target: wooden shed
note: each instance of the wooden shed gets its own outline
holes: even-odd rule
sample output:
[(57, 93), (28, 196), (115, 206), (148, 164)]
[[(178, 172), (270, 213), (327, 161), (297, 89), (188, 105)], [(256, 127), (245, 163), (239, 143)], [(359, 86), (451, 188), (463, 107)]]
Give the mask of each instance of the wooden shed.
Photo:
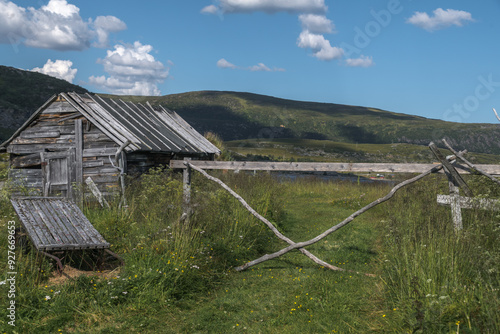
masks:
[(120, 193), (123, 185), (123, 174), (140, 174), (155, 166), (166, 165), (173, 159), (213, 160), (220, 151), (186, 122), (176, 113), (160, 106), (154, 107), (148, 103), (144, 104), (126, 102), (119, 99), (111, 99), (89, 94), (61, 93), (52, 97), (36, 111), (10, 139), (0, 145), (0, 151), (10, 152), (10, 179), (23, 185), (37, 195), (74, 197), (74, 184), (82, 184), (89, 176), (104, 196)]

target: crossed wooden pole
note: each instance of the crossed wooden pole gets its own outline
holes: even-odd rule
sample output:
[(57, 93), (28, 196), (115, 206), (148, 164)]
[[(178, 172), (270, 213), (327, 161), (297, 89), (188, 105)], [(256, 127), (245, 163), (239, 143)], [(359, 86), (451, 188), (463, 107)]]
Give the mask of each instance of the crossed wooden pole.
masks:
[[(455, 160), (457, 157), (464, 161), (470, 168), (482, 174), (486, 175), (500, 184), (500, 181), (489, 175), (479, 170), (463, 158), (463, 154), (467, 151), (460, 152), (450, 149), (456, 154), (445, 159), (432, 141), (429, 146), (441, 163), (414, 177), (398, 184), (391, 189), (388, 194), (374, 201), (352, 214), (341, 222), (333, 226), (317, 236), (309, 240), (297, 243), (285, 236), (277, 230), (275, 226), (264, 217), (255, 211), (245, 200), (219, 179), (210, 175), (200, 168), (195, 166), (188, 161), (183, 162), (189, 168), (196, 170), (208, 179), (219, 184), (234, 197), (253, 215), (271, 229), (278, 238), (289, 244), (288, 246), (274, 253), (268, 254), (249, 262), (235, 268), (236, 271), (241, 271), (258, 264), (281, 256), (295, 249), (297, 249), (306, 256), (316, 263), (332, 270), (344, 271), (344, 269), (334, 266), (323, 261), (304, 248), (321, 240), (327, 236), (345, 226), (351, 222), (358, 216), (372, 208), (392, 198), (397, 191), (402, 188), (444, 168), (450, 180), (450, 192), (452, 182), (454, 194), (458, 196), (453, 198), (453, 203), (458, 204), (454, 207), (452, 204), (452, 210), (459, 210), (466, 205), (460, 206), (463, 201), (458, 194), (458, 186), (462, 187), (467, 196), (472, 196), (472, 192), (450, 162)], [(368, 276), (375, 276), (372, 274), (364, 274)], [(444, 141), (447, 146), (448, 144)]]

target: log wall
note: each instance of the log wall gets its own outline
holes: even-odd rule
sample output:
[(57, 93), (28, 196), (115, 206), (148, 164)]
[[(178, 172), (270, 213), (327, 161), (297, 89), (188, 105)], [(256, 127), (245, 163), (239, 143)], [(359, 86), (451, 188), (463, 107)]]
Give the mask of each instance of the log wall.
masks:
[(75, 120), (82, 119), (82, 126), (83, 146), (81, 164), (83, 180), (90, 176), (104, 195), (111, 195), (120, 191), (119, 184), (119, 170), (112, 166), (111, 160), (113, 160), (119, 146), (94, 126), (66, 101), (62, 100), (57, 100), (47, 107), (31, 125), (20, 133), (7, 147), (7, 151), (10, 155), (11, 172), (10, 177), (15, 183), (24, 185), (27, 189), (32, 189), (36, 192), (42, 193), (42, 174), (40, 160), (40, 152), (51, 152), (64, 151), (71, 148), (75, 148), (78, 140), (75, 136)]

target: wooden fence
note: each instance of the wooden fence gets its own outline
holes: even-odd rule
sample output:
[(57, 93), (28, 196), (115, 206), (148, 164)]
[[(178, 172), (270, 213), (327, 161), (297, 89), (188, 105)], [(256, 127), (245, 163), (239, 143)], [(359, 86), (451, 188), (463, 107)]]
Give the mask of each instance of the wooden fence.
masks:
[[(243, 161), (211, 161), (191, 160), (189, 163), (201, 169), (226, 170), (274, 171), (307, 172), (328, 172), (353, 173), (422, 173), (436, 166), (438, 164), (419, 164), (397, 163), (332, 163), (328, 162), (322, 163), (312, 162), (265, 162)], [(491, 175), (500, 175), (500, 165), (478, 164), (476, 167)], [(170, 167), (174, 169), (186, 169), (185, 161), (179, 160), (171, 160)], [(454, 166), (459, 173), (466, 174), (471, 172), (470, 168), (463, 165), (455, 164)]]

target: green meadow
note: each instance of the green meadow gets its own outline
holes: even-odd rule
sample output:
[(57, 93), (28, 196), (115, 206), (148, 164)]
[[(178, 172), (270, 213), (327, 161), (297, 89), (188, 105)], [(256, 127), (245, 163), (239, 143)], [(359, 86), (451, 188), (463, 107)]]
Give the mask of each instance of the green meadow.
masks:
[[(67, 273), (79, 272), (73, 278), (59, 277), (49, 259), (39, 257), (33, 249), (16, 248), (16, 327), (9, 326), (7, 315), (7, 284), (0, 285), (0, 327), (3, 333), (346, 333), (500, 333), (500, 251), (498, 244), (500, 233), (500, 218), (496, 212), (464, 209), (464, 230), (457, 232), (453, 230), (450, 209), (436, 204), (436, 194), (447, 194), (448, 184), (444, 175), (434, 175), (402, 189), (390, 200), (365, 213), (346, 226), (307, 249), (323, 260), (345, 270), (335, 271), (320, 267), (296, 250), (238, 273), (234, 267), (287, 246), (224, 190), (195, 172), (193, 179), (193, 214), (189, 221), (180, 222), (182, 197), (182, 174), (159, 168), (132, 182), (129, 188), (127, 210), (120, 210), (113, 204), (111, 209), (104, 209), (91, 202), (84, 204), (84, 213), (126, 263), (123, 267), (111, 261), (93, 272), (85, 263), (95, 261), (95, 254), (89, 252), (65, 258)], [(337, 182), (308, 177), (281, 181), (268, 174), (209, 172), (225, 182), (288, 237), (297, 242), (310, 239), (374, 200), (385, 195), (392, 187), (391, 183)], [(0, 203), (0, 281), (7, 279), (7, 248), (8, 220), (20, 223), (9, 203), (8, 183), (2, 191)], [(485, 198), (499, 198), (499, 189), (488, 180), (471, 175), (467, 180), (476, 193)]]

